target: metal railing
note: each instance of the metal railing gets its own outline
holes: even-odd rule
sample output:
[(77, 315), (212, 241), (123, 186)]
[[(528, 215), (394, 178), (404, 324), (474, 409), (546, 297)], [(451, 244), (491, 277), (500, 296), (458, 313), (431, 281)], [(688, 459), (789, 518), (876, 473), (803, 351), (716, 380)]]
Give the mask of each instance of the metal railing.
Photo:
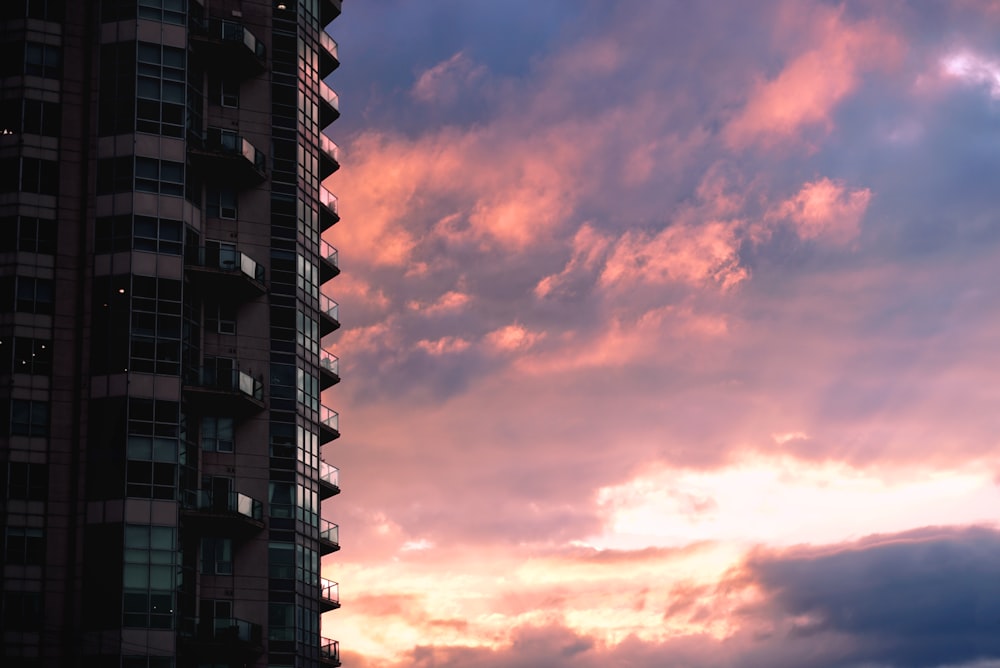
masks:
[(339, 267), (338, 261), (339, 259), (339, 255), (338, 250), (329, 243), (321, 239), (319, 247), (319, 253), (322, 259), (335, 267)]
[(225, 272), (239, 272), (253, 280), (263, 283), (265, 275), (265, 268), (243, 252), (224, 247), (218, 248), (201, 246), (187, 249), (186, 254), (187, 263), (193, 265), (210, 269), (218, 269)]
[(339, 605), (339, 584), (333, 581), (321, 578), (320, 582), (321, 586), (321, 595), (322, 599), (331, 603)]
[(339, 95), (329, 86), (324, 83), (321, 83), (320, 88), (320, 97), (332, 108), (339, 113)]
[(321, 405), (320, 408), (320, 424), (333, 430), (339, 432), (339, 414), (335, 411), (325, 406)]
[(321, 312), (334, 320), (339, 321), (339, 304), (329, 297), (323, 294), (320, 294), (319, 301), (319, 307)]
[(263, 60), (265, 56), (265, 45), (254, 36), (242, 23), (230, 20), (213, 18), (206, 18), (198, 19), (191, 17), (189, 25), (193, 33), (226, 42), (235, 43), (240, 43), (252, 54), (257, 58)]
[(336, 467), (331, 465), (324, 461), (320, 460), (319, 465), (319, 474), (320, 480), (334, 486), (339, 488), (339, 469)]
[(323, 369), (339, 377), (339, 357), (324, 349), (320, 349), (319, 362), (319, 366)]
[(336, 162), (339, 163), (339, 146), (327, 136), (320, 132), (320, 147), (322, 151)]
[(339, 526), (336, 524), (321, 518), (320, 521), (320, 532), (319, 539), (339, 546)]
[(184, 380), (186, 384), (208, 389), (237, 394), (242, 394), (263, 402), (263, 383), (244, 372), (237, 369), (222, 370), (210, 367), (190, 368), (186, 369)]
[(338, 641), (326, 638), (321, 638), (320, 655), (322, 659), (340, 664), (339, 655), (339, 645)]
[(239, 515), (255, 521), (262, 521), (263, 515), (263, 507), (262, 502), (247, 495), (237, 492), (215, 493), (211, 490), (194, 490), (188, 493), (186, 505), (190, 508), (201, 511)]
[(324, 187), (320, 185), (319, 192), (319, 199), (321, 204), (335, 214), (339, 216), (339, 202), (337, 196), (332, 193)]

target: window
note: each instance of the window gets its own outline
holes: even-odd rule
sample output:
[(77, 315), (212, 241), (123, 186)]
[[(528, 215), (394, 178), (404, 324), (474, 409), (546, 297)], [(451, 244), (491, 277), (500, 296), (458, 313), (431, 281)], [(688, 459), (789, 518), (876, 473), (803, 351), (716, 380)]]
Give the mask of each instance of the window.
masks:
[(182, 254), (183, 224), (180, 220), (165, 219), (136, 215), (134, 219), (134, 248), (138, 250), (177, 255)]
[(132, 191), (134, 175), (133, 166), (133, 155), (110, 158), (102, 158), (97, 161), (97, 195)]
[(43, 314), (53, 314), (53, 292), (52, 281), (45, 279), (39, 279), (30, 277), (16, 276), (15, 308), (16, 312)]
[(132, 248), (132, 216), (128, 214), (100, 217), (95, 220), (95, 253), (109, 253), (126, 251)]
[(217, 575), (233, 575), (232, 540), (228, 538), (212, 537), (204, 537), (202, 541), (202, 573)]
[(240, 83), (238, 79), (230, 77), (218, 77), (213, 79), (212, 84), (212, 102), (224, 107), (238, 108), (239, 104)]
[(126, 482), (126, 493), (128, 497), (163, 499), (174, 499), (176, 495), (177, 463), (179, 459), (179, 404), (172, 401), (134, 398), (129, 400)]
[(5, 485), (5, 494), (0, 496), (10, 499), (38, 501), (44, 501), (47, 495), (48, 483), (48, 469), (47, 464), (19, 462), (9, 462), (7, 466), (6, 477), (3, 481)]
[(185, 0), (138, 0), (138, 16), (140, 18), (182, 25), (186, 23)]
[(297, 401), (301, 404), (314, 411), (319, 410), (319, 396), (320, 392), (318, 378), (299, 367), (296, 371), (297, 375)]
[(40, 565), (44, 560), (44, 534), (42, 528), (28, 527), (8, 527), (5, 532), (4, 563), (22, 565)]
[(59, 79), (61, 72), (61, 54), (59, 46), (30, 42), (26, 42), (24, 74)]
[(295, 484), (287, 482), (275, 482), (273, 481), (269, 483), (269, 505), (270, 516), (284, 518), (295, 518)]
[(229, 417), (213, 417), (203, 417), (201, 434), (203, 451), (232, 453), (234, 449), (234, 420)]
[(138, 131), (180, 138), (184, 136), (185, 120), (185, 53), (183, 49), (139, 41), (138, 48), (136, 127)]
[(25, 337), (15, 337), (13, 349), (12, 372), (17, 373), (23, 373), (35, 375), (47, 375), (51, 372), (52, 358), (51, 342), (44, 339), (37, 339)]
[(40, 629), (42, 625), (42, 598), (40, 592), (15, 591), (4, 591), (2, 597), (2, 627), (9, 631), (18, 630), (23, 631)]
[(38, 437), (47, 436), (49, 432), (49, 403), (41, 401), (10, 399), (10, 414), (9, 431), (11, 435)]
[(132, 282), (133, 291), (131, 321), (131, 368), (139, 372), (175, 375), (180, 374), (180, 355), (182, 328), (181, 282), (177, 280), (139, 276), (134, 276)]
[(184, 163), (144, 157), (136, 157), (135, 164), (135, 190), (144, 192), (157, 193), (165, 195), (184, 196)]
[(0, 219), (0, 249), (7, 250), (15, 250), (44, 254), (54, 254), (55, 248), (56, 229), (55, 221), (28, 216), (6, 216)]
[(206, 189), (206, 213), (208, 217), (231, 219), (237, 219), (237, 207), (238, 199), (236, 191), (231, 188), (217, 188), (211, 187)]
[(60, 131), (61, 113), (60, 107), (55, 103), (29, 99), (11, 99), (0, 102), (0, 133), (19, 133), (49, 136), (58, 136)]
[(7, 0), (0, 4), (0, 19), (10, 19), (29, 18), (57, 22), (63, 20), (65, 0)]
[(236, 305), (229, 303), (224, 304), (210, 304), (206, 305), (205, 325), (207, 330), (216, 332), (222, 334), (232, 335), (236, 334), (237, 310)]
[[(98, 132), (101, 137), (134, 132), (136, 124), (136, 43), (132, 41), (101, 44), (100, 52)], [(111, 0), (106, 0), (100, 4), (106, 13), (112, 5)], [(135, 4), (132, 0), (131, 11), (133, 20), (135, 15)], [(129, 0), (119, 0), (124, 3)]]
[(174, 614), (173, 592), (179, 564), (175, 529), (171, 527), (142, 525), (125, 525), (123, 574), (124, 604), (123, 625), (129, 627), (171, 628)]
[(58, 191), (58, 163), (54, 161), (28, 157), (10, 157), (0, 160), (0, 192), (20, 192), (51, 195), (56, 195)]
[(301, 255), (297, 255), (297, 268), (298, 274), (297, 287), (308, 295), (315, 299), (319, 299), (319, 273), (316, 264), (308, 260)]

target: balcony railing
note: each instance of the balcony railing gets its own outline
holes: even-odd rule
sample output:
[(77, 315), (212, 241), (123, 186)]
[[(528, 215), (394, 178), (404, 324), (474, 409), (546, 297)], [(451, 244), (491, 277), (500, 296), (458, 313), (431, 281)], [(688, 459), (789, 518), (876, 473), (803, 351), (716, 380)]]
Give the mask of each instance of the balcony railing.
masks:
[(319, 193), (319, 199), (321, 207), (320, 214), (321, 230), (324, 231), (340, 220), (339, 209), (339, 202), (337, 196), (330, 192), (320, 184)]
[(320, 548), (321, 555), (329, 554), (340, 549), (339, 542), (339, 526), (336, 524), (324, 519), (320, 519), (320, 532), (319, 536)]
[(321, 443), (325, 443), (334, 440), (340, 436), (339, 427), (339, 414), (335, 411), (321, 404), (319, 414), (319, 420)]
[(262, 502), (247, 495), (236, 492), (221, 492), (209, 490), (195, 490), (184, 494), (183, 506), (187, 525), (206, 531), (217, 532), (224, 535), (244, 537), (255, 533), (263, 528), (263, 511)]
[(223, 369), (213, 366), (190, 368), (185, 370), (183, 378), (185, 391), (196, 394), (200, 401), (190, 403), (192, 407), (206, 412), (227, 415), (248, 413), (263, 409), (263, 382), (236, 368)]
[(193, 42), (203, 53), (206, 66), (210, 68), (217, 68), (231, 74), (235, 72), (244, 77), (260, 73), (266, 69), (266, 53), (265, 46), (244, 24), (232, 20), (212, 18), (196, 18), (192, 17), (189, 22), (190, 34)]
[(320, 178), (324, 179), (334, 173), (340, 168), (339, 155), (339, 146), (324, 134), (320, 133)]
[(340, 492), (339, 479), (339, 469), (331, 465), (324, 461), (320, 460), (319, 465), (320, 498), (325, 499), (334, 496)]
[(339, 596), (339, 584), (333, 581), (321, 578), (320, 582), (321, 586), (321, 600), (327, 610), (335, 609), (340, 607)]
[(321, 282), (325, 282), (335, 277), (340, 274), (339, 263), (339, 257), (338, 250), (326, 241), (321, 239), (319, 246), (320, 266)]
[(320, 654), (320, 658), (324, 665), (330, 666), (334, 668), (339, 667), (341, 664), (339, 657), (339, 645), (338, 641), (325, 638), (321, 638)]
[(214, 290), (225, 293), (226, 297), (254, 298), (266, 292), (264, 267), (244, 253), (228, 247), (204, 246), (200, 247), (190, 247), (185, 250), (185, 263), (195, 270), (203, 289)]
[(321, 349), (319, 355), (319, 364), (321, 384), (321, 389), (324, 390), (336, 384), (340, 381), (339, 366), (339, 358), (335, 355), (325, 349)]
[(192, 653), (200, 657), (210, 657), (218, 659), (228, 659), (234, 656), (239, 656), (242, 662), (261, 653), (263, 649), (263, 633), (261, 625), (245, 620), (233, 617), (218, 617), (208, 619), (184, 618), (180, 624), (180, 634), (182, 642), (188, 646)]
[(320, 325), (320, 332), (322, 337), (334, 331), (340, 327), (339, 314), (339, 304), (335, 301), (326, 295), (321, 293), (319, 297)]
[(320, 116), (320, 125), (321, 129), (325, 128), (338, 119), (340, 115), (339, 104), (339, 96), (333, 89), (324, 83), (320, 83), (319, 90), (321, 103)]
[(321, 30), (319, 42), (321, 48), (320, 53), (320, 62), (319, 73), (321, 78), (325, 78), (335, 70), (340, 65), (339, 56), (338, 44), (325, 30)]
[(229, 182), (245, 186), (261, 182), (266, 176), (266, 156), (244, 137), (233, 131), (220, 128), (209, 127), (203, 137), (190, 137), (189, 147), (193, 161), (199, 165), (207, 178), (223, 182)]

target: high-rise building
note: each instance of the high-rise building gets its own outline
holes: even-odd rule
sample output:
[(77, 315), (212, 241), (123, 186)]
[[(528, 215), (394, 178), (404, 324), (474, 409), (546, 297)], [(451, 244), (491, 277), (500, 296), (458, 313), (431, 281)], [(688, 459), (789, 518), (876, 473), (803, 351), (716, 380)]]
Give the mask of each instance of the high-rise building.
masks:
[(321, 286), (339, 273), (336, 250), (321, 237), (338, 219), (337, 200), (320, 182), (338, 168), (337, 146), (322, 131), (339, 116), (337, 94), (323, 81), (338, 65), (337, 45), (324, 29), (340, 12), (341, 0), (0, 0), (0, 509), (3, 550), (0, 613), (3, 668), (66, 668), (299, 667), (339, 665), (338, 645), (321, 634), (321, 615), (339, 606), (338, 585), (321, 577), (321, 558), (339, 548), (337, 526), (323, 517), (321, 503), (339, 492), (338, 470), (324, 461), (320, 449), (338, 437), (338, 415), (323, 403), (321, 393), (339, 380), (337, 359), (321, 342), (339, 326), (337, 307)]

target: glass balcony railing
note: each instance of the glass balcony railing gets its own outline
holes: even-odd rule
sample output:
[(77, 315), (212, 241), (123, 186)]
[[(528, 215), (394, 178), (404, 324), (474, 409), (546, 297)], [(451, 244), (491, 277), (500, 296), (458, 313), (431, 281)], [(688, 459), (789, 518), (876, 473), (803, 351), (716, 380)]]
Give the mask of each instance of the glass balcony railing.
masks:
[(185, 371), (184, 380), (185, 384), (200, 388), (224, 393), (242, 395), (263, 402), (263, 383), (244, 372), (237, 369), (221, 369), (209, 366), (210, 367), (190, 368)]
[(321, 348), (319, 358), (319, 365), (321, 369), (339, 377), (339, 357), (324, 349)]
[(320, 405), (320, 426), (339, 432), (339, 413), (325, 406)]
[(321, 598), (324, 602), (333, 607), (339, 607), (339, 584), (333, 581), (321, 578), (320, 582), (321, 586)]
[(333, 160), (339, 164), (339, 146), (326, 135), (321, 133), (320, 136), (320, 147), (323, 152)]
[(339, 469), (320, 459), (319, 466), (319, 476), (321, 482), (334, 487), (339, 487)]
[(338, 197), (321, 185), (319, 189), (319, 199), (321, 206), (320, 216), (321, 222), (321, 230), (324, 231), (340, 220)]
[(232, 157), (240, 157), (252, 166), (257, 171), (263, 173), (266, 167), (266, 155), (256, 148), (249, 140), (233, 131), (220, 128), (209, 127), (206, 131), (202, 144), (204, 150)]
[(198, 490), (190, 493), (186, 505), (191, 509), (209, 513), (239, 516), (258, 522), (262, 522), (262, 502), (244, 494), (236, 492), (221, 493), (210, 490)]
[(200, 246), (186, 249), (185, 258), (187, 264), (191, 265), (224, 272), (238, 273), (249, 279), (260, 283), (264, 283), (265, 270), (263, 266), (244, 253), (227, 247)]
[(324, 78), (333, 72), (340, 64), (338, 48), (338, 44), (325, 30), (321, 30), (319, 34), (320, 35), (319, 42), (321, 48), (320, 55), (320, 78)]
[(320, 540), (329, 543), (339, 546), (339, 525), (324, 519), (320, 519)]
[(322, 127), (325, 127), (340, 117), (339, 100), (339, 96), (332, 88), (324, 83), (319, 85), (320, 98), (329, 111), (324, 113), (322, 109), (320, 121)]
[(340, 666), (339, 651), (339, 645), (338, 641), (325, 638), (321, 638), (320, 655), (321, 660), (327, 665), (336, 666)]
[(335, 321), (339, 321), (339, 304), (329, 297), (323, 294), (320, 294), (319, 301), (319, 307), (322, 314)]
[(189, 21), (189, 27), (192, 40), (197, 46), (204, 48), (204, 62), (209, 67), (224, 70), (229, 74), (235, 71), (245, 76), (262, 71), (266, 68), (266, 47), (243, 23), (233, 20), (214, 18), (198, 18), (192, 17)]

